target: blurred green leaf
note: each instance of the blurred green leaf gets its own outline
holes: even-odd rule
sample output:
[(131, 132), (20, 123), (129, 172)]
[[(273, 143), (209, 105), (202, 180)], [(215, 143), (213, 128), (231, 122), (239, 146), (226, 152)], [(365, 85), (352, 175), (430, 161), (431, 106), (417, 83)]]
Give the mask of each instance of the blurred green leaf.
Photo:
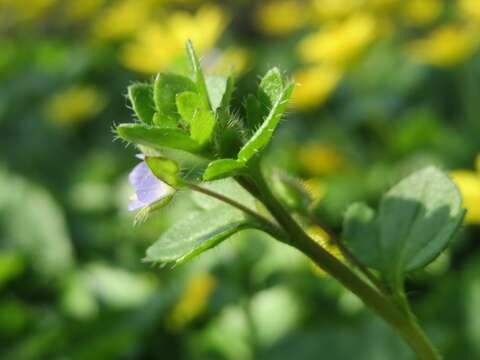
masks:
[(0, 289), (8, 281), (13, 278), (14, 278), (22, 272), (24, 267), (24, 263), (23, 259), (20, 254), (15, 252), (1, 251), (0, 254)]
[(215, 115), (209, 110), (206, 110), (201, 108), (196, 111), (193, 118), (190, 131), (191, 137), (194, 141), (202, 146), (208, 143), (212, 138), (215, 129), (216, 121)]
[(140, 121), (146, 124), (152, 124), (155, 111), (155, 106), (153, 98), (153, 87), (149, 84), (142, 84), (138, 83), (128, 87), (128, 95), (133, 108), (137, 116)]
[(136, 144), (149, 146), (158, 149), (167, 148), (195, 152), (200, 150), (200, 145), (189, 137), (187, 133), (177, 128), (152, 127), (140, 124), (132, 124), (121, 124), (115, 129), (119, 137), (125, 140)]
[(177, 111), (176, 98), (178, 94), (188, 91), (195, 91), (196, 88), (194, 83), (189, 78), (182, 75), (170, 73), (160, 73), (157, 77), (154, 84), (154, 99), (158, 115), (155, 119), (154, 124), (159, 126), (176, 127), (180, 120), (180, 116)]
[[(210, 190), (230, 198), (253, 210), (256, 210), (255, 198), (234, 180), (230, 178), (228, 179), (224, 179), (203, 183), (202, 186)], [(226, 205), (223, 202), (210, 196), (195, 191), (192, 196), (196, 204), (203, 209), (209, 210), (219, 206)]]
[(195, 113), (202, 105), (201, 99), (197, 93), (191, 91), (187, 91), (177, 95), (176, 102), (177, 108), (179, 113), (186, 124), (191, 124), (193, 118)]
[(221, 160), (216, 160), (210, 163), (205, 171), (203, 175), (203, 180), (208, 181), (220, 179), (237, 175), (245, 168), (245, 164), (237, 160), (231, 159), (219, 159)]
[(465, 212), (461, 206), (462, 200), (458, 189), (445, 173), (434, 167), (427, 167), (412, 174), (401, 181), (383, 196), (380, 207), (378, 217), (375, 222), (373, 211), (365, 205), (357, 204), (350, 207), (345, 220), (344, 239), (352, 244), (352, 249), (358, 257), (365, 260), (370, 266), (378, 268), (394, 286), (398, 286), (405, 273), (425, 266), (440, 254), (449, 243), (461, 224)]
[(184, 263), (209, 249), (214, 247), (227, 238), (239, 231), (253, 226), (246, 219), (242, 212), (228, 205), (224, 205), (202, 212), (194, 212), (184, 217), (165, 232), (161, 236), (152, 246), (147, 249), (147, 260), (160, 263)]
[(278, 124), (285, 109), (292, 92), (294, 85), (293, 83), (288, 83), (283, 89), (270, 111), (267, 117), (259, 128), (239, 152), (238, 157), (239, 161), (247, 162), (260, 152), (269, 143), (274, 131)]

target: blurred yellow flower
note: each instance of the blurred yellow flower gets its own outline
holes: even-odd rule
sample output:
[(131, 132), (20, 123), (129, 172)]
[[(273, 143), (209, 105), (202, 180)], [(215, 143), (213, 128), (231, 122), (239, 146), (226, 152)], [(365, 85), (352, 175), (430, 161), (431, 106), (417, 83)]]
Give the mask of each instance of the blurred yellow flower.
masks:
[(472, 21), (479, 22), (480, 22), (480, 1), (478, 0), (459, 0), (458, 5), (460, 14), (465, 18)]
[(335, 147), (323, 144), (310, 144), (303, 147), (298, 151), (298, 157), (297, 157), (299, 164), (304, 171), (313, 176), (328, 176), (336, 173), (345, 166), (345, 159), (338, 151)]
[(480, 155), (478, 155), (476, 159), (476, 171), (462, 170), (456, 170), (451, 172), (450, 175), (459, 188), (463, 198), (463, 206), (467, 209), (467, 213), (464, 222), (468, 224), (480, 224)]
[(360, 8), (363, 4), (364, 0), (314, 0), (313, 3), (314, 7), (314, 11), (320, 20), (331, 20), (336, 19), (347, 16)]
[(375, 19), (371, 14), (363, 13), (357, 13), (342, 21), (328, 24), (325, 28), (304, 38), (300, 43), (298, 49), (299, 54), (302, 59), (307, 62), (325, 62), (343, 66), (351, 63), (374, 39), (376, 35), (376, 23)]
[(223, 31), (227, 21), (227, 14), (219, 8), (214, 6), (206, 5), (198, 10), (194, 16), (186, 12), (175, 12), (171, 14), (162, 22), (152, 23), (148, 23), (137, 32), (136, 39), (131, 43), (125, 45), (121, 54), (121, 59), (126, 66), (137, 71), (147, 73), (155, 73), (164, 69), (173, 63), (178, 57), (183, 56), (185, 43), (187, 39), (191, 39), (198, 52), (204, 52), (210, 49), (214, 44)]
[(341, 78), (343, 72), (338, 68), (334, 66), (322, 65), (315, 66), (301, 69), (294, 73), (293, 77), (297, 85), (294, 89), (292, 96), (292, 106), (299, 109), (306, 109), (315, 107), (321, 105), (335, 89)]
[(396, 6), (396, 5), (405, 0), (368, 0), (367, 6), (371, 9), (374, 10), (379, 10), (381, 11), (390, 10)]
[(402, 12), (403, 10), (403, 18), (409, 23), (413, 25), (425, 25), (429, 24), (438, 18), (442, 10), (444, 3), (440, 0), (409, 0), (404, 2)]
[(44, 108), (46, 118), (51, 122), (63, 125), (68, 125), (80, 122), (91, 118), (100, 112), (106, 104), (106, 98), (103, 92), (94, 87), (88, 86), (73, 86), (60, 93), (55, 95), (48, 100)]
[[(150, 14), (150, 7), (148, 3), (144, 1), (134, 0), (120, 0), (112, 3), (96, 20), (93, 24), (92, 32), (95, 37), (102, 40), (114, 40), (121, 39), (133, 35), (144, 23), (148, 21)], [(158, 42), (156, 44), (151, 46), (158, 46)]]
[[(342, 254), (340, 250), (333, 240), (329, 236), (325, 230), (318, 226), (313, 226), (308, 228), (306, 232), (316, 243), (320, 245), (333, 256), (342, 261), (344, 259)], [(317, 265), (311, 261), (312, 268), (317, 275), (322, 276), (327, 275), (325, 271)]]
[(409, 44), (406, 49), (408, 55), (415, 61), (428, 64), (440, 66), (450, 66), (463, 61), (470, 57), (477, 48), (480, 39), (476, 31), (465, 26), (450, 24), (446, 24), (437, 28), (426, 38), (414, 41)]
[(277, 35), (286, 35), (296, 30), (304, 25), (307, 19), (307, 11), (306, 4), (297, 0), (276, 0), (262, 3), (257, 9), (255, 16), (256, 23), (259, 29), (268, 34)]
[(174, 330), (178, 330), (182, 328), (197, 317), (206, 309), (209, 298), (216, 286), (217, 281), (211, 274), (203, 273), (193, 277), (187, 285), (182, 296), (175, 306), (167, 319), (167, 325)]

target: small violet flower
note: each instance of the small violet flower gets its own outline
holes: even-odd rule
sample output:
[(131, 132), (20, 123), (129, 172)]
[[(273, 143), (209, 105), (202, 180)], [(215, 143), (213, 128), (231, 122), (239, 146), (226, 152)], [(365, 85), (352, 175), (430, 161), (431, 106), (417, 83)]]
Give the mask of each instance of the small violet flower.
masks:
[[(169, 186), (157, 178), (156, 178), (147, 165), (145, 161), (142, 161), (129, 173), (129, 181), (135, 189), (135, 194), (129, 199), (130, 203), (127, 210), (131, 211), (146, 207), (167, 196), (170, 192)], [(139, 154), (137, 158), (144, 160), (145, 155)]]

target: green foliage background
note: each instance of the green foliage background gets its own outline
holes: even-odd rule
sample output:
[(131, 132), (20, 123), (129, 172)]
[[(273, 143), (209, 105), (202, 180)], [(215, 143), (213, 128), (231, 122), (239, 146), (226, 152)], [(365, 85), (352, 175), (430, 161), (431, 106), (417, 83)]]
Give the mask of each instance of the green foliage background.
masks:
[[(102, 3), (84, 17), (60, 17), (71, 2), (34, 1), (26, 7), (7, 1), (0, 1), (4, 21), (0, 27), (0, 358), (10, 360), (49, 359), (306, 359), (412, 359), (412, 354), (390, 330), (333, 280), (317, 274), (308, 261), (295, 251), (271, 241), (256, 231), (245, 231), (189, 263), (173, 268), (157, 268), (143, 262), (146, 248), (185, 213), (197, 206), (190, 193), (181, 191), (171, 204), (142, 224), (133, 227), (133, 215), (125, 210), (132, 192), (126, 176), (137, 162), (135, 149), (112, 139), (112, 125), (129, 121), (132, 115), (124, 95), (132, 82), (149, 80), (154, 76), (125, 65), (119, 56), (119, 49), (135, 37), (134, 32), (118, 38), (102, 38), (90, 29), (116, 1)], [(429, 163), (449, 170), (474, 168), (475, 155), (480, 152), (480, 55), (474, 50), (449, 64), (420, 64), (405, 57), (403, 40), (423, 35), (446, 23), (455, 22), (454, 6), (447, 6), (435, 21), (415, 28), (392, 18), (393, 34), (373, 40), (345, 69), (341, 80), (317, 106), (291, 108), (268, 152), (267, 165), (316, 185), (320, 194), (314, 211), (331, 227), (339, 230), (347, 205), (359, 200), (376, 207), (381, 194), (403, 176)], [(480, 274), (479, 227), (474, 221), (464, 227), (452, 247), (425, 270), (412, 273), (407, 285), (417, 315), (447, 359), (472, 359), (480, 357)], [(234, 45), (249, 53), (248, 63), (239, 74), (233, 98), (242, 99), (256, 84), (259, 76), (275, 65), (290, 75), (307, 64), (294, 52), (301, 39), (327, 22), (305, 22), (297, 28), (275, 34), (261, 25), (261, 2), (233, 1), (219, 3), (230, 20), (212, 48), (205, 47), (201, 53), (205, 65)], [(202, 1), (144, 2), (156, 4), (160, 19), (172, 19), (178, 10), (196, 14), (204, 5)], [(185, 59), (180, 57), (157, 71), (185, 67)], [(480, 179), (463, 196), (474, 199), (480, 188)], [(170, 36), (161, 43), (151, 43), (150, 47), (168, 50)], [(184, 32), (193, 38), (205, 30), (199, 26)], [(238, 100), (235, 116), (244, 117), (243, 104)], [(310, 1), (295, 1), (308, 12)]]

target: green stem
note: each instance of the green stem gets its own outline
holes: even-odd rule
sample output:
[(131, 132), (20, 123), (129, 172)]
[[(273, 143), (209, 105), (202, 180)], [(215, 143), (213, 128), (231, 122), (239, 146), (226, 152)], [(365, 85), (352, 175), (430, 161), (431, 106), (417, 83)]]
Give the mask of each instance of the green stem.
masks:
[(319, 266), (355, 294), (372, 310), (398, 331), (398, 332), (422, 360), (440, 360), (442, 358), (416, 322), (412, 320), (412, 317), (389, 298), (382, 294), (360, 278), (354, 272), (311, 239), (296, 222), (273, 195), (261, 172), (259, 165), (255, 163), (251, 168), (251, 174), (257, 188), (252, 192), (261, 194), (259, 198), (285, 231), (288, 236), (287, 243), (301, 251), (311, 259)]

